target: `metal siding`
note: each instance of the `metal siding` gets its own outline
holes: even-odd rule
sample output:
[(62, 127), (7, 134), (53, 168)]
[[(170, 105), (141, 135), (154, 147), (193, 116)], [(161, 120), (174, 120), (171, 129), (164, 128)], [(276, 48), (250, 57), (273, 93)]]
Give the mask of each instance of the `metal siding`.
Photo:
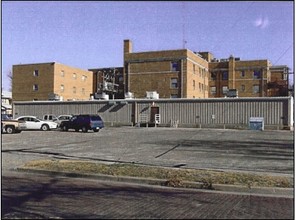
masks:
[[(80, 114), (84, 113), (88, 114), (99, 114), (106, 122), (131, 123), (133, 114), (147, 114), (150, 121), (150, 107), (153, 101), (159, 107), (161, 118), (161, 124), (169, 124), (173, 121), (178, 120), (180, 124), (196, 126), (200, 125), (217, 125), (226, 124), (248, 125), (249, 117), (264, 117), (265, 125), (281, 126), (286, 125), (290, 125), (292, 121), (293, 111), (291, 107), (291, 98), (283, 97), (283, 98), (233, 99), (192, 99), (144, 100), (128, 100), (128, 102), (121, 100), (78, 102), (16, 102), (13, 104), (15, 113), (19, 113), (14, 117), (24, 115), (34, 115), (41, 117), (45, 114)], [(133, 102), (137, 105), (137, 112), (133, 113)], [(116, 103), (112, 106), (110, 102)], [(214, 119), (211, 118), (214, 114)]]

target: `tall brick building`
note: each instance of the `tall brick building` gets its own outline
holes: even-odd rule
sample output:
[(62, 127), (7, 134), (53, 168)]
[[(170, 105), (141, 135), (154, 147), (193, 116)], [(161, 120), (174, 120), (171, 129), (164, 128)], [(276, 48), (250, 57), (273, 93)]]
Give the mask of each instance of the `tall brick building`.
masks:
[(93, 73), (90, 71), (83, 70), (58, 63), (54, 62), (49, 63), (27, 64), (13, 65), (12, 96), (13, 101), (48, 100), (52, 99), (55, 100), (89, 100), (90, 95), (93, 91)]
[(135, 53), (132, 52), (132, 42), (129, 40), (124, 40), (124, 84), (125, 92), (130, 92), (134, 94), (135, 98), (146, 98), (146, 91), (155, 91), (159, 94), (159, 98), (208, 98), (209, 91), (208, 90), (208, 78), (209, 74), (208, 69), (208, 62), (199, 54), (186, 49), (178, 50), (158, 51), (154, 51)]
[(226, 96), (229, 89), (236, 89), (239, 97), (263, 97), (267, 96), (267, 82), (269, 82), (271, 76), (270, 71), (271, 63), (267, 60), (254, 60), (242, 61), (238, 58), (234, 58), (233, 56), (230, 56), (229, 59), (224, 59), (218, 60), (214, 59), (209, 63), (210, 75), (209, 85), (210, 87), (210, 92), (209, 97), (222, 97)]

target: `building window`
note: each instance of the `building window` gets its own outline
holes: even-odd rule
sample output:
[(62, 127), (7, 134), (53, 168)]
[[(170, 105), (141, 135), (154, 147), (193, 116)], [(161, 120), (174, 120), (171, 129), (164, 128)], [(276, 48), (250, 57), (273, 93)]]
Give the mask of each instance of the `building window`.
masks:
[(171, 71), (178, 71), (179, 69), (179, 67), (178, 62), (171, 62)]
[(217, 78), (217, 74), (213, 72), (211, 72), (211, 80), (216, 80)]
[(245, 85), (241, 85), (241, 91), (244, 92), (245, 90)]
[(216, 93), (216, 87), (210, 87), (210, 89), (211, 95), (215, 95)]
[(82, 81), (86, 81), (87, 77), (88, 76), (82, 75)]
[(65, 75), (64, 71), (62, 69), (61, 73), (61, 77), (64, 77)]
[(37, 76), (35, 77), (39, 76), (39, 71), (38, 70), (34, 70), (33, 72), (33, 76)]
[(193, 80), (193, 90), (195, 90), (195, 80)]
[(34, 84), (33, 87), (33, 91), (38, 91), (38, 89), (39, 89), (37, 84)]
[(170, 98), (178, 98), (178, 95), (176, 94), (171, 94)]
[(76, 79), (77, 77), (76, 73), (73, 73), (73, 78)]
[(61, 85), (60, 87), (60, 91), (63, 92), (64, 92), (64, 85)]
[(202, 86), (200, 82), (199, 85), (199, 91), (202, 91)]
[(197, 65), (193, 64), (193, 73), (196, 74), (196, 66)]
[(253, 94), (259, 93), (259, 85), (253, 85)]
[(73, 92), (75, 95), (76, 91), (76, 87), (73, 87)]
[(245, 70), (241, 71), (241, 77), (245, 77), (245, 71), (243, 71)]
[(171, 88), (175, 88), (173, 89), (178, 88), (178, 82), (177, 78), (171, 78)]
[(225, 95), (227, 94), (228, 90), (228, 86), (223, 86), (222, 89), (222, 94)]
[(222, 80), (228, 80), (228, 73), (229, 72), (226, 71), (222, 72)]
[(261, 71), (259, 70), (254, 70), (253, 75), (254, 73), (254, 79), (260, 79), (261, 77)]

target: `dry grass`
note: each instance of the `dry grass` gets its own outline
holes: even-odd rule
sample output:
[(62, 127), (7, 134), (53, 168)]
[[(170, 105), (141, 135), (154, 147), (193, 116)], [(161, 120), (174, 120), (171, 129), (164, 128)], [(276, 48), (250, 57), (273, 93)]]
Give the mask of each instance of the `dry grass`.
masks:
[(250, 187), (258, 186), (263, 187), (276, 187), (293, 188), (293, 179), (291, 178), (280, 176), (260, 175), (256, 174), (233, 172), (228, 172), (205, 170), (177, 168), (168, 168), (148, 166), (144, 166), (129, 164), (107, 164), (70, 160), (39, 160), (35, 161), (32, 161), (24, 165), (24, 168), (44, 170), (55, 171), (59, 171), (89, 174), (101, 174), (117, 176), (127, 176), (147, 178), (152, 178), (166, 180), (168, 186), (182, 186), (182, 182), (187, 181), (203, 183), (206, 188), (211, 188), (212, 184), (221, 184), (242, 185)]

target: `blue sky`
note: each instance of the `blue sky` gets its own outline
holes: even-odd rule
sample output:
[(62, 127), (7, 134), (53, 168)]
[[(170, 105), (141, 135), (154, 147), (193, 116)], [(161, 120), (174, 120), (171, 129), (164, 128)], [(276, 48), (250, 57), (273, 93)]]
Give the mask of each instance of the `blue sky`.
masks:
[(217, 58), (227, 58), (231, 55), (238, 57), (242, 60), (269, 59), (273, 65), (286, 65), (294, 72), (294, 6), (293, 1), (219, 1), (214, 2), (200, 1), (171, 2), (163, 1), (140, 2), (136, 1), (107, 1), (75, 1), (71, 2), (65, 1), (27, 1), (23, 2), (19, 1), (6, 2), (2, 0), (2, 89), (8, 90), (10, 85), (7, 75), (12, 69), (12, 65), (21, 64), (50, 62), (54, 61), (83, 69), (123, 66), (123, 39), (130, 39), (133, 43), (133, 52), (179, 49), (183, 49), (183, 40), (186, 40), (185, 47), (193, 51), (209, 51)]

